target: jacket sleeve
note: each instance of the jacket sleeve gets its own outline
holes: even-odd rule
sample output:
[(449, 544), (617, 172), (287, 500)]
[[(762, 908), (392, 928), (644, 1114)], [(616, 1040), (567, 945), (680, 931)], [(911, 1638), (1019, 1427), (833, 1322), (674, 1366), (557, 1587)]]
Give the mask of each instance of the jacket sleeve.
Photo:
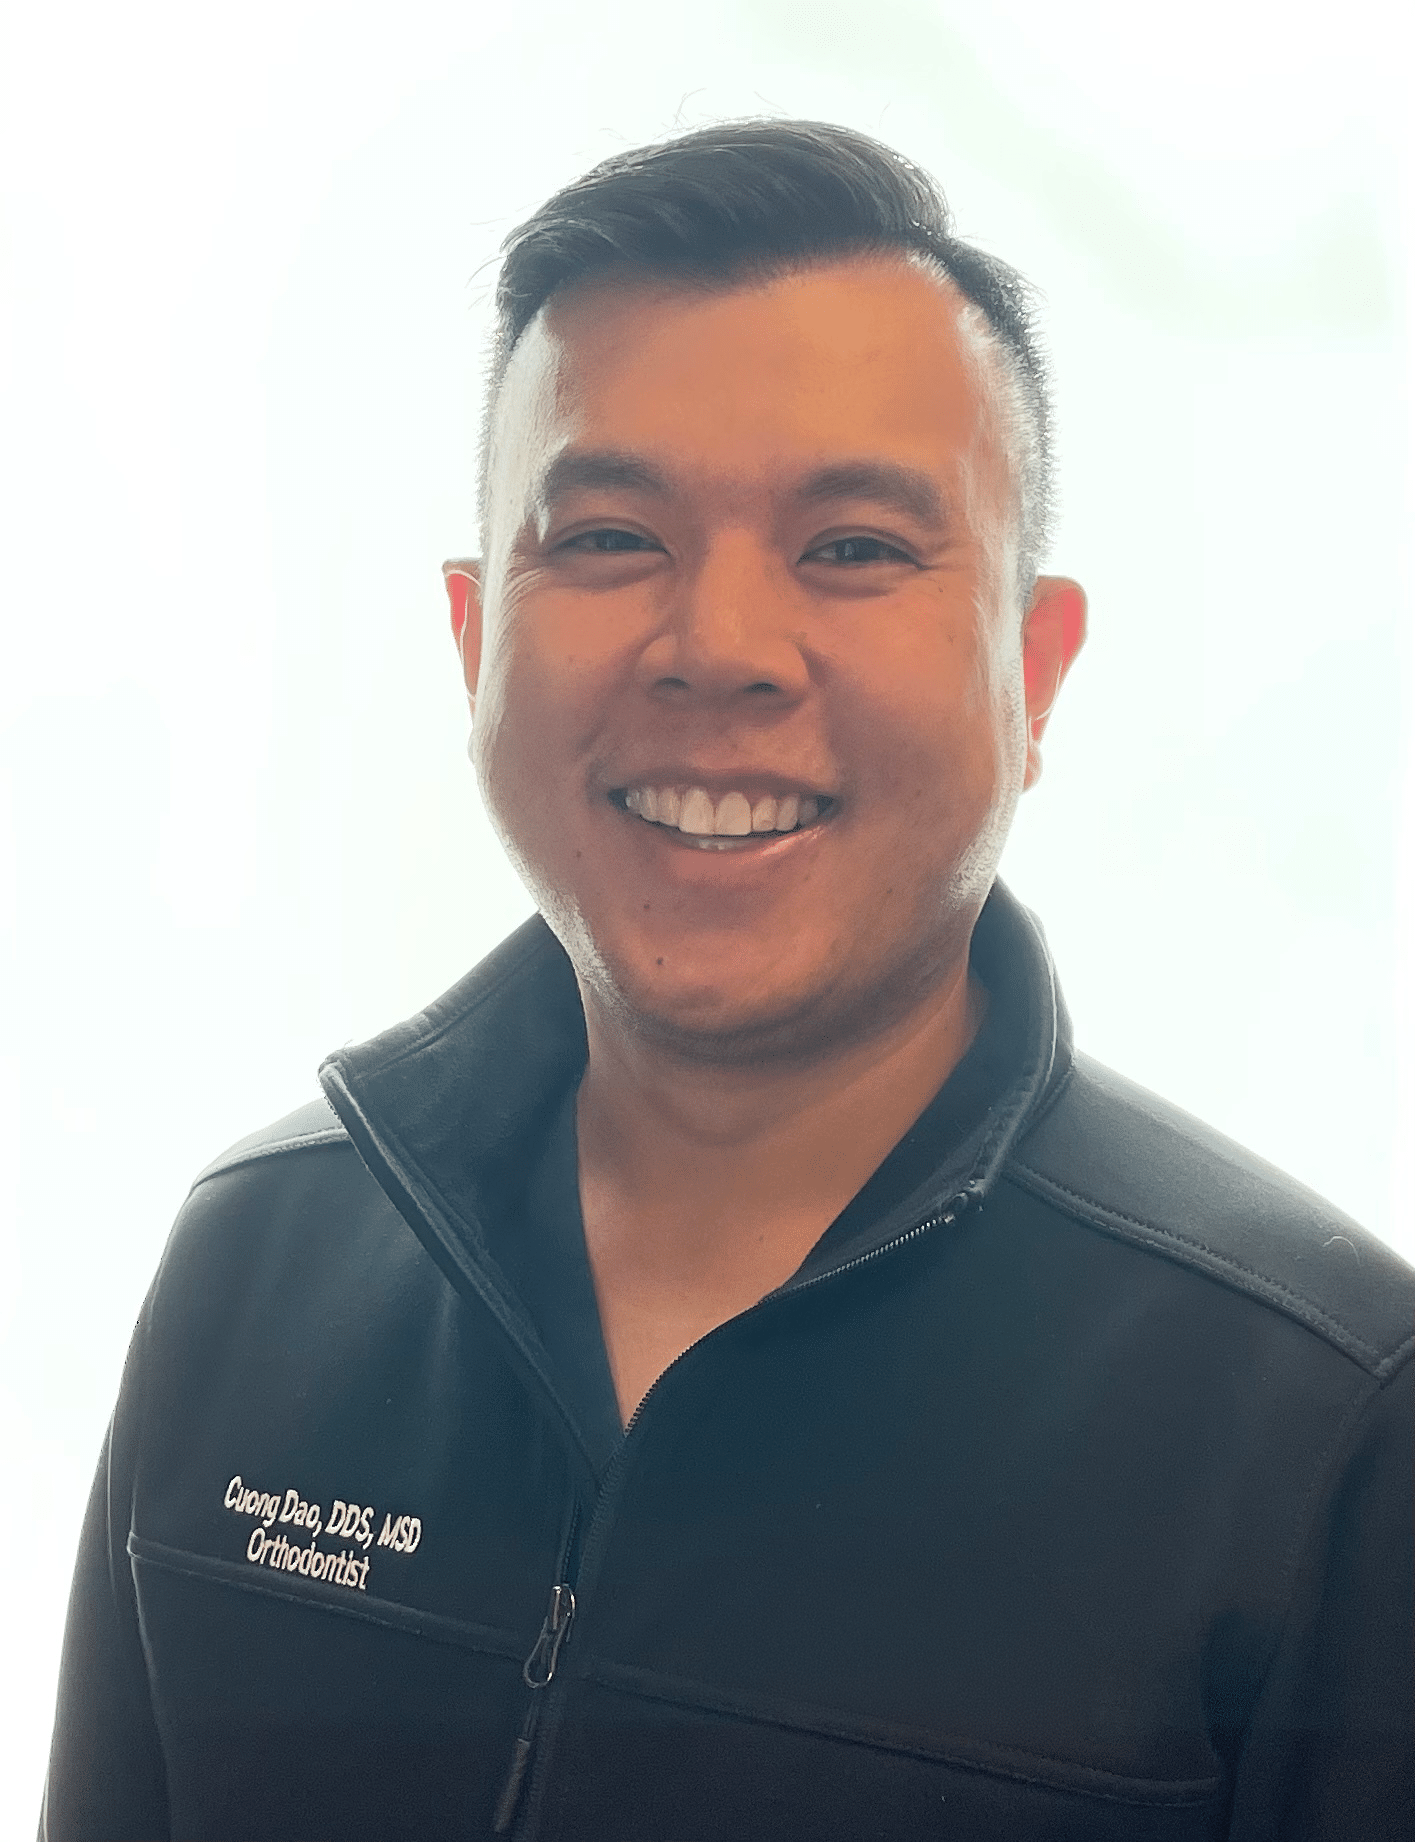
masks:
[(1230, 1836), (1233, 1842), (1406, 1842), (1415, 1837), (1415, 1437), (1414, 1368), (1409, 1361), (1367, 1403), (1338, 1456), (1296, 1567), (1296, 1579), (1285, 1633), (1267, 1675), (1238, 1768)]
[(84, 1521), (66, 1622), (53, 1738), (39, 1831), (40, 1842), (163, 1842), (168, 1835), (164, 1766), (153, 1714), (138, 1620), (132, 1572), (126, 1549), (138, 1431), (138, 1398), (146, 1310), (130, 1347), (119, 1399), (104, 1445)]

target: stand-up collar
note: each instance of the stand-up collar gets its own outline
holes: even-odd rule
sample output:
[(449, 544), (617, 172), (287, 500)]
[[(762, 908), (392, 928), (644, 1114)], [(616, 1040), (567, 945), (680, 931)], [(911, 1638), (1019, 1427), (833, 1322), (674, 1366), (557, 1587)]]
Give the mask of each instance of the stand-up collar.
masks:
[[(409, 1021), (327, 1058), (319, 1073), (325, 1091), (369, 1168), (449, 1277), (481, 1294), (522, 1344), (538, 1343), (499, 1270), (487, 1229), (496, 1196), (532, 1151), (553, 1105), (581, 1077), (587, 1053), (583, 1014), (571, 965), (544, 920), (530, 919), (453, 988)], [(974, 1200), (987, 1195), (1011, 1146), (1060, 1085), (1071, 1059), (1069, 1026), (1039, 925), (998, 882), (975, 928), (971, 965), (989, 992), (989, 1018), (964, 1063), (986, 1053), (1001, 1059), (988, 1103), (959, 1136), (920, 1145), (920, 1131), (950, 1094), (951, 1081), (892, 1156), (910, 1151), (919, 1182), (897, 1183), (874, 1220), (852, 1220), (847, 1235), (827, 1234), (807, 1267), (852, 1257), (892, 1227), (899, 1210), (925, 1206), (931, 1192), (966, 1190)]]

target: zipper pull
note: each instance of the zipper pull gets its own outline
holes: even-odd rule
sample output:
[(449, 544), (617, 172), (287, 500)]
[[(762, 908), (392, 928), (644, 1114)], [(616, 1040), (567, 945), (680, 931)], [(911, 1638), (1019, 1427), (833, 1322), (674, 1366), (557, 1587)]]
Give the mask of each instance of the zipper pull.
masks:
[[(546, 1689), (555, 1675), (560, 1650), (567, 1636), (575, 1609), (574, 1593), (568, 1585), (561, 1583), (553, 1587), (549, 1608), (532, 1651), (522, 1666), (523, 1681), (533, 1690)], [(510, 1831), (531, 1759), (540, 1706), (539, 1700), (530, 1703), (521, 1732), (514, 1744), (511, 1764), (499, 1798), (493, 1820), (493, 1833), (499, 1836)]]
[(554, 1677), (561, 1648), (567, 1637), (575, 1610), (574, 1593), (568, 1585), (561, 1583), (553, 1586), (549, 1608), (533, 1650), (523, 1664), (523, 1678), (529, 1689), (538, 1690), (547, 1687)]
[(952, 1225), (969, 1207), (982, 1202), (983, 1196), (983, 1183), (978, 1179), (973, 1177), (950, 1201), (945, 1212), (940, 1219), (940, 1226)]

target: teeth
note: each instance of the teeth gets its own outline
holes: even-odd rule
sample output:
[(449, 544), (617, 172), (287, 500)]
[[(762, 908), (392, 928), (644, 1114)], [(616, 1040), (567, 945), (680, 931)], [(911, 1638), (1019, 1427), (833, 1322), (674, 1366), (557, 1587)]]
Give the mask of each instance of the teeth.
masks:
[(744, 836), (749, 834), (752, 828), (752, 813), (750, 805), (743, 794), (732, 792), (724, 796), (717, 805), (715, 830), (718, 835), (735, 836)]
[(683, 832), (700, 835), (712, 835), (716, 829), (713, 803), (703, 789), (689, 789), (683, 800), (677, 828)]
[(678, 789), (644, 786), (627, 789), (622, 797), (625, 808), (645, 820), (676, 830), (709, 848), (716, 839), (735, 840), (754, 834), (785, 833), (817, 822), (824, 802), (816, 796), (789, 794), (779, 798), (764, 796), (754, 803), (738, 790), (723, 795), (716, 803), (703, 788)]

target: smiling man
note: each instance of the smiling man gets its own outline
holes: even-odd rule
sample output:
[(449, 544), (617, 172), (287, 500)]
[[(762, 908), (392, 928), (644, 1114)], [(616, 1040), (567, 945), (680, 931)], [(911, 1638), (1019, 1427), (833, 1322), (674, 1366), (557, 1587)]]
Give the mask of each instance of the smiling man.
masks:
[(417, 1019), (325, 1063), (323, 1100), (218, 1159), (193, 1189), (141, 1319), (79, 1553), (43, 1832), (47, 1836), (708, 1838), (1409, 1836), (1411, 1274), (1352, 1223), (1237, 1148), (1076, 1054), (1041, 933), (995, 879), (1001, 849), (1086, 618), (1078, 586), (1040, 573), (1049, 485), (1048, 404), (1024, 285), (956, 237), (932, 182), (883, 147), (840, 128), (786, 123), (728, 126), (616, 158), (557, 196), (508, 240), (486, 429), (481, 559), (446, 566), (484, 799), (541, 915)]

